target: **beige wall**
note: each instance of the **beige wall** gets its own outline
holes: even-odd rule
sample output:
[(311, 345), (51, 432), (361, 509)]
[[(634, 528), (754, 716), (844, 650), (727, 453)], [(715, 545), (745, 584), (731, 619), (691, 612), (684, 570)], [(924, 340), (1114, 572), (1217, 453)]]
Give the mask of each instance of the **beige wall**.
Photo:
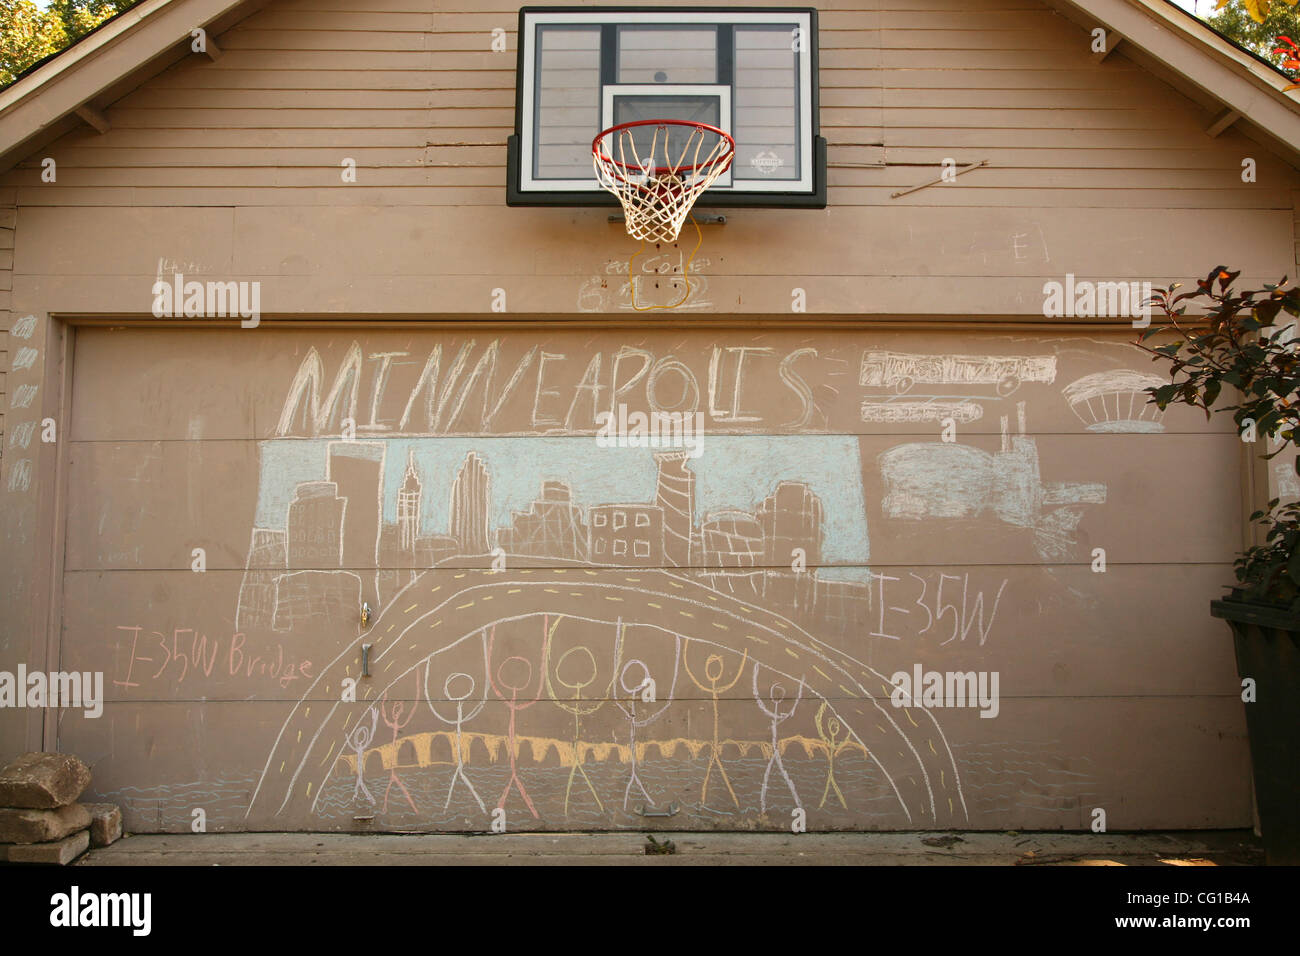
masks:
[[(57, 419), (61, 441), (32, 444), (30, 487), (8, 492), (17, 454), (7, 438), (0, 465), (7, 593), (23, 596), (0, 630), (0, 670), (51, 665), (104, 671), (111, 700), (102, 719), (0, 714), (0, 746), (74, 749), (94, 765), (97, 793), (124, 804), (131, 829), (185, 829), (196, 806), (220, 827), (350, 828), (355, 781), (337, 754), (380, 693), (415, 698), (419, 662), (436, 651), (435, 694), (452, 670), (485, 674), (479, 635), (499, 627), (490, 673), (513, 654), (529, 658), (535, 679), (590, 649), (598, 669), (589, 696), (633, 657), (681, 682), (661, 721), (638, 732), (653, 799), (678, 802), (688, 826), (787, 826), (792, 796), (762, 746), (772, 737), (752, 683), (808, 680), (798, 711), (777, 730), (791, 779), (813, 827), (1087, 827), (1093, 807), (1109, 808), (1111, 827), (1243, 826), (1250, 822), (1248, 763), (1227, 633), (1205, 613), (1243, 536), (1242, 450), (1225, 424), (1171, 411), (1154, 432), (1118, 413), (1112, 426), (1071, 400), (1099, 373), (1149, 370), (1126, 319), (1043, 324), (1043, 282), (1054, 279), (1182, 281), (1228, 259), (1259, 280), (1294, 272), (1294, 170), (1232, 129), (1211, 140), (1201, 109), (1116, 55), (1095, 63), (1086, 33), (1034, 3), (914, 3), (883, 11), (821, 5), (821, 126), (831, 148), (828, 210), (738, 210), (704, 233), (690, 299), (677, 312), (634, 313), (626, 281), (633, 244), (603, 210), (505, 208), (505, 139), (513, 127), (514, 8), (442, 14), (417, 1), (301, 0), (273, 4), (220, 37), (221, 59), (190, 58), (108, 108), (110, 132), (74, 131), (0, 179), (16, 210), (9, 328), (28, 314), (38, 361), (18, 372), (10, 340), (4, 391), (38, 386), (28, 417)], [(613, 359), (623, 346), (680, 359), (700, 385), (711, 449), (697, 461), (698, 481), (736, 489), (727, 508), (753, 513), (780, 480), (805, 482), (836, 523), (834, 557), (791, 585), (780, 571), (722, 579), (704, 555), (639, 587), (626, 649), (613, 647), (623, 570), (569, 567), (555, 557), (509, 555), (506, 579), (485, 581), (482, 556), (461, 556), (417, 578), (432, 603), (471, 588), (500, 604), (449, 605), (464, 633), (392, 642), (404, 604), (376, 579), (375, 642), (402, 681), (377, 676), (345, 707), (339, 682), (358, 670), (356, 601), (328, 605), (324, 577), (302, 592), (297, 622), (240, 621), (244, 599), (291, 568), (248, 581), (253, 529), (281, 530), (292, 485), (326, 478), (292, 457), (322, 453), (324, 437), (278, 428), (291, 380), (315, 348), (327, 390), (354, 341), (363, 355), (358, 422), (368, 423), (380, 353), (402, 352), (376, 407), (376, 422), (399, 422), (412, 382), (438, 347), (444, 380), (465, 345), (463, 419), (407, 426), (442, 496), (468, 450), (478, 450), (499, 480), (535, 459), (529, 478), (599, 489), (605, 468), (581, 385), (589, 372), (609, 402)], [(638, 825), (622, 798), (631, 768), (625, 721), (612, 699), (579, 723), (591, 788), (566, 760), (575, 732), (562, 684), (519, 717), (521, 773), (546, 827)], [(483, 829), (486, 819), (462, 785), (442, 811), (454, 763), (440, 718), (420, 702), (398, 770), (420, 810), (412, 814), (395, 786), (381, 826)], [(176, 272), (198, 279), (260, 281), (263, 323), (257, 330), (190, 322), (147, 331), (153, 279)], [(1001, 715), (892, 708), (880, 680), (920, 662), (926, 669), (999, 671)], [(951, 362), (905, 396), (861, 379), (864, 356), (876, 352), (1050, 360), (1053, 374), (1002, 395), (999, 376)], [(491, 809), (508, 782), (508, 708), (493, 696), (475, 722), (465, 770)], [(948, 641), (939, 581), (999, 607), (986, 637)], [(702, 670), (712, 652), (738, 681), (717, 703), (733, 802), (709, 761), (715, 705)], [(679, 293), (654, 270), (682, 268), (690, 247), (633, 262), (640, 302), (667, 304)], [(728, 615), (670, 628), (652, 606), (682, 588), (699, 607), (722, 600)], [(830, 717), (859, 742), (841, 751), (845, 801), (824, 794)], [(742, 353), (757, 422), (723, 415)], [(895, 200), (890, 194), (936, 177), (944, 157), (991, 166)], [(311, 672), (284, 686), (248, 663), (280, 654)], [(173, 653), (200, 636), (215, 662), (200, 675)], [(941, 443), (932, 397), (960, 419), (956, 446)], [(389, 785), (384, 752), (371, 753), (363, 782), (375, 793)], [(363, 428), (359, 438), (405, 458), (406, 440)], [(863, 585), (851, 601), (824, 582), (833, 572)], [(513, 826), (532, 817), (516, 791), (506, 803)], [(562, 461), (541, 448), (560, 434), (576, 450)], [(644, 504), (645, 452), (628, 479)], [(41, 156), (57, 159), (58, 182), (40, 183)], [(510, 32), (509, 53), (489, 52), (495, 26)], [(1242, 158), (1258, 160), (1258, 183), (1241, 183)], [(358, 160), (358, 183), (340, 181), (342, 158)], [(546, 583), (582, 577), (578, 598)], [(192, 547), (205, 548), (207, 571), (190, 571)], [(1106, 549), (1107, 573), (1091, 571), (1092, 548)], [(505, 399), (484, 426), (484, 395)], [(20, 420), (5, 397), (5, 433)]]

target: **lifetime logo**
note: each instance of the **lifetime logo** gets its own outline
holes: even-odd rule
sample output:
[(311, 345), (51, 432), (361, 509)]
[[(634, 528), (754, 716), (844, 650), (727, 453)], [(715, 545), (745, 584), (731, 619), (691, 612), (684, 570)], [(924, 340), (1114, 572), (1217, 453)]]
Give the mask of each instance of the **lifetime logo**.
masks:
[(134, 936), (148, 936), (151, 931), (151, 914), (152, 902), (150, 893), (81, 893), (78, 886), (73, 885), (68, 893), (56, 893), (51, 898), (50, 926), (63, 928), (86, 927), (131, 927)]

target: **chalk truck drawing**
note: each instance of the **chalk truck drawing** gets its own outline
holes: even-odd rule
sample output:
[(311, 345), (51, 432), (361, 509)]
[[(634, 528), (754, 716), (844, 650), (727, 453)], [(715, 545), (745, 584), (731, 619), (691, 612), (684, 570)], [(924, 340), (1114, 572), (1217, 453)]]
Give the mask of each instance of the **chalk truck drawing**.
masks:
[(887, 490), (881, 506), (886, 517), (916, 520), (940, 518), (952, 520), (991, 517), (1012, 526), (1035, 529), (1034, 545), (1043, 561), (1075, 560), (1077, 543), (1073, 534), (1083, 516), (1085, 505), (1106, 503), (1107, 485), (1097, 482), (1042, 482), (1037, 444), (1026, 432), (1025, 402), (1017, 405), (1018, 435), (1010, 435), (1007, 416), (1001, 418), (1001, 448), (994, 454), (968, 445), (928, 441), (898, 445), (879, 455), (879, 467)]
[(863, 354), (859, 385), (866, 387), (892, 388), (899, 394), (905, 394), (918, 384), (943, 385), (994, 385), (1000, 398), (1010, 396), (1025, 382), (1051, 384), (1056, 378), (1056, 356), (930, 355), (890, 351), (869, 351)]

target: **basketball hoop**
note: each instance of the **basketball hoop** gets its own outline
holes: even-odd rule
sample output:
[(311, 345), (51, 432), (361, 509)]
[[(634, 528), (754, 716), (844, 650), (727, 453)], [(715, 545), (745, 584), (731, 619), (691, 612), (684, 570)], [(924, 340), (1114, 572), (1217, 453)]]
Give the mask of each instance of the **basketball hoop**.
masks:
[[(675, 242), (688, 215), (700, 195), (730, 168), (735, 150), (734, 138), (722, 130), (706, 124), (681, 120), (651, 119), (617, 125), (601, 132), (593, 140), (593, 165), (598, 183), (619, 199), (624, 211), (626, 230), (632, 237), (651, 242)], [(638, 150), (635, 136), (643, 127), (654, 127), (648, 149)], [(669, 145), (669, 134), (672, 127), (681, 127), (686, 134), (679, 150)], [(705, 144), (715, 139), (711, 148)]]

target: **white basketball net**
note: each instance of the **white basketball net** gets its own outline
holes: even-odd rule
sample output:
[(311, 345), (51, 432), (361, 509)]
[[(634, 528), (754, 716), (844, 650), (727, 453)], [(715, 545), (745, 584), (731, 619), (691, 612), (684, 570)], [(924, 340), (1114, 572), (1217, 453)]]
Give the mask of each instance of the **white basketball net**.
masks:
[[(598, 138), (593, 148), (593, 164), (598, 183), (619, 199), (624, 211), (626, 230), (632, 237), (652, 242), (675, 242), (697, 198), (730, 166), (734, 153), (734, 142), (699, 126), (692, 127), (680, 151), (673, 158), (668, 151), (668, 127), (692, 124), (666, 123), (655, 128), (648, 154), (643, 156), (638, 153), (632, 132), (640, 127), (611, 129)], [(717, 138), (712, 148), (705, 150), (706, 135)], [(607, 150), (605, 142), (613, 138), (613, 150)]]

